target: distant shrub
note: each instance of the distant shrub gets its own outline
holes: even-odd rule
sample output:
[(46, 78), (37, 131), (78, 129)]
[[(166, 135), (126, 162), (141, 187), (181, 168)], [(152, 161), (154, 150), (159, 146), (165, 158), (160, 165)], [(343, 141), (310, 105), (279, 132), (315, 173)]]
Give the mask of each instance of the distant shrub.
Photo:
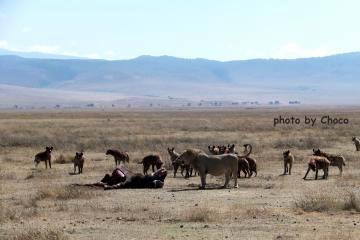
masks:
[(333, 190), (325, 192), (313, 192), (307, 193), (303, 196), (296, 199), (295, 204), (296, 207), (301, 209), (307, 212), (315, 211), (320, 212), (332, 210), (351, 210), (353, 209), (359, 212), (360, 210), (360, 194), (353, 191), (346, 192), (342, 192), (338, 190), (333, 189)]
[(71, 156), (66, 156), (62, 154), (60, 154), (55, 160), (54, 162), (58, 164), (64, 164), (71, 163), (73, 162), (73, 158), (75, 157)]
[(215, 221), (219, 215), (220, 214), (216, 211), (210, 208), (206, 207), (197, 207), (195, 208), (187, 209), (184, 215), (184, 219), (185, 221), (194, 222), (208, 222)]
[(280, 149), (295, 148), (303, 150), (306, 149), (311, 149), (315, 147), (328, 147), (329, 143), (318, 137), (305, 136), (307, 137), (293, 138), (280, 138), (276, 140), (275, 139), (274, 146), (275, 148)]
[(85, 189), (80, 187), (72, 186), (64, 186), (66, 187), (61, 187), (45, 188), (38, 191), (37, 196), (37, 200), (45, 199), (47, 198), (59, 200), (80, 199), (85, 199), (90, 198), (96, 196), (97, 192), (90, 190), (92, 189)]
[(64, 235), (63, 231), (50, 229), (29, 229), (24, 232), (14, 236), (11, 238), (9, 239), (14, 240), (30, 240), (28, 239), (35, 240), (49, 240), (47, 239), (56, 240), (65, 240), (69, 239), (68, 237)]

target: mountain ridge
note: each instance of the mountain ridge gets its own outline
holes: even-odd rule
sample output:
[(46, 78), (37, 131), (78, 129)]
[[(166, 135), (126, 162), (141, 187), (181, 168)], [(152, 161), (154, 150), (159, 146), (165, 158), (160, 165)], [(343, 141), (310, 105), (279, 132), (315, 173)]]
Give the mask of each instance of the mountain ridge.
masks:
[(187, 59), (168, 56), (153, 56), (145, 55), (127, 60), (79, 59), (54, 59), (26, 58), (9, 55), (0, 55), (0, 84), (43, 89), (54, 89), (67, 91), (106, 92), (130, 96), (139, 96), (152, 95), (165, 97), (170, 96), (177, 98), (200, 99), (254, 100), (267, 101), (274, 99), (286, 100), (291, 98), (305, 102), (309, 100), (317, 102), (352, 103), (358, 101), (358, 97), (348, 98), (352, 95), (355, 95), (360, 88), (360, 51), (323, 57), (291, 59), (259, 59), (228, 61), (220, 61), (204, 59)]

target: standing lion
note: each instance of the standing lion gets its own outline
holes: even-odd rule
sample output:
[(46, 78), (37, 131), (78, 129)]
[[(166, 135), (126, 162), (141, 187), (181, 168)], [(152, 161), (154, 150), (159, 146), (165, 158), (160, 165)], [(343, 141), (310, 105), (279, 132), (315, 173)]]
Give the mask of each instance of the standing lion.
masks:
[(201, 184), (200, 189), (205, 189), (206, 183), (206, 174), (210, 174), (215, 176), (219, 176), (225, 174), (225, 182), (222, 188), (226, 188), (228, 186), (231, 176), (233, 177), (234, 181), (234, 188), (238, 188), (237, 181), (238, 159), (237, 155), (233, 154), (214, 155), (210, 156), (204, 153), (194, 149), (188, 149), (179, 156), (176, 161), (180, 163), (184, 163), (186, 165), (191, 165), (194, 169), (198, 171), (201, 179)]

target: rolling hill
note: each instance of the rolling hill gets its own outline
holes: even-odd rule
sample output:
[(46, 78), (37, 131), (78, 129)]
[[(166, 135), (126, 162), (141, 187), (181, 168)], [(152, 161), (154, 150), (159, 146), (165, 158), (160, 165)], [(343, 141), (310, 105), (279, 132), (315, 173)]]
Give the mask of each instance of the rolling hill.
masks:
[[(298, 100), (304, 103), (313, 104), (355, 104), (359, 102), (360, 98), (357, 93), (360, 88), (360, 53), (356, 52), (323, 57), (285, 60), (275, 59), (260, 59), (223, 62), (203, 59), (184, 59), (167, 56), (154, 57), (150, 56), (141, 56), (135, 59), (110, 61), (104, 60), (80, 59), (73, 59), (25, 58), (13, 55), (0, 55), (0, 83), (4, 86), (15, 86), (32, 90), (36, 89), (69, 92), (80, 92), (108, 94), (112, 95), (111, 100), (115, 95), (133, 97), (150, 96), (184, 98), (196, 101), (203, 99), (209, 100), (254, 101), (266, 102), (275, 99), (285, 102), (289, 100)], [(2, 91), (1, 98), (6, 98), (6, 94)], [(91, 100), (87, 98), (88, 94), (83, 94), (86, 101)]]

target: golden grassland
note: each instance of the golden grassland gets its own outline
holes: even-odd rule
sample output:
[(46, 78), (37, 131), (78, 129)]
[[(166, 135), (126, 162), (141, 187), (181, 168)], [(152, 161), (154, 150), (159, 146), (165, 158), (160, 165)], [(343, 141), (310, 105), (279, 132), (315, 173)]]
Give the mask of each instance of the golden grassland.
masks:
[[(350, 137), (360, 135), (360, 110), (347, 108), (317, 109), (251, 109), (200, 111), (98, 111), (0, 112), (0, 208), (0, 238), (5, 239), (131, 239), (241, 239), (357, 239), (360, 233), (360, 152), (356, 152)], [(166, 148), (174, 146), (178, 152), (190, 147), (206, 149), (209, 144), (222, 144), (235, 143), (238, 151), (242, 151), (242, 144), (249, 143), (254, 146), (253, 155), (258, 161), (259, 175), (248, 179), (240, 178), (238, 189), (217, 189), (223, 182), (223, 177), (208, 176), (209, 190), (198, 190), (199, 177), (184, 179), (179, 175), (174, 179)], [(104, 191), (100, 188), (74, 187), (72, 183), (92, 183), (98, 181), (115, 167), (114, 160), (104, 154), (107, 148), (116, 148), (129, 152), (130, 158), (129, 168), (135, 172), (141, 172), (141, 165), (137, 164), (146, 154), (157, 153), (161, 155), (169, 172), (163, 189), (131, 189)], [(319, 148), (329, 152), (341, 154), (348, 160), (342, 178), (336, 167), (331, 167), (328, 180), (301, 180), (306, 170), (307, 156), (311, 155), (312, 148)], [(313, 127), (302, 124), (273, 126), (273, 118), (280, 115), (300, 117), (302, 121), (305, 116), (320, 117), (324, 115), (349, 118), (350, 123), (346, 125), (327, 125), (317, 124)], [(36, 153), (43, 150), (45, 144), (54, 146), (52, 169), (46, 169), (43, 162), (35, 169), (33, 159)], [(282, 152), (289, 148), (295, 156), (292, 176), (283, 176)], [(84, 174), (74, 175), (71, 161), (76, 151), (85, 150)], [(311, 171), (310, 178), (315, 177)]]

